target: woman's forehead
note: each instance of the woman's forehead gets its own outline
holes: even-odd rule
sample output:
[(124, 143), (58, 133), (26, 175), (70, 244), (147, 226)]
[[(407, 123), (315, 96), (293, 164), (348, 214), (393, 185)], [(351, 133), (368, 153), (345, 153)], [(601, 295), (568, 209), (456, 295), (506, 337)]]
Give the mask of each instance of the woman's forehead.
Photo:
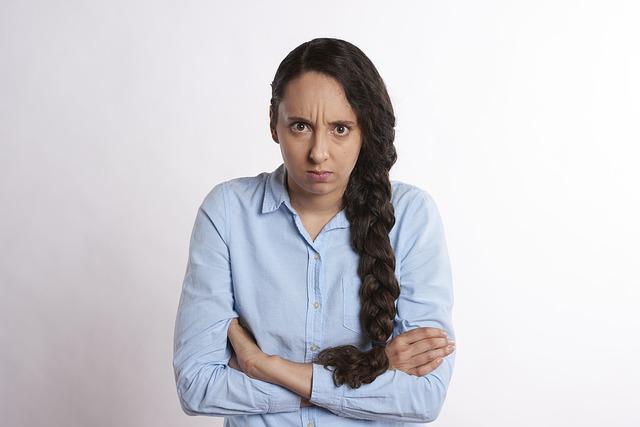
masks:
[(326, 116), (328, 121), (347, 120), (356, 121), (356, 115), (351, 106), (347, 100), (341, 87), (337, 82), (336, 85), (318, 82), (291, 81), (286, 90), (279, 107), (279, 111), (282, 117), (286, 119), (289, 117), (301, 117), (310, 120), (314, 117), (319, 114)]

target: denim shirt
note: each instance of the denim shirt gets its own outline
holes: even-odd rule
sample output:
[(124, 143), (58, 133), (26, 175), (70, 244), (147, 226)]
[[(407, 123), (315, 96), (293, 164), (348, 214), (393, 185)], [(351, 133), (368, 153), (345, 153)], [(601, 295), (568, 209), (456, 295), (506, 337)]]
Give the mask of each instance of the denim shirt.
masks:
[[(453, 371), (456, 352), (449, 354), (435, 370), (422, 376), (411, 375), (399, 370), (388, 370), (371, 382), (353, 390), (346, 383), (337, 388), (333, 383), (331, 368), (313, 363), (311, 402), (316, 406), (300, 407), (301, 397), (285, 387), (256, 379), (227, 366), (233, 350), (227, 338), (227, 329), (232, 318), (240, 317), (264, 353), (278, 355), (293, 362), (308, 363), (324, 348), (347, 344), (368, 350), (371, 344), (359, 321), (361, 281), (357, 273), (359, 255), (350, 247), (350, 224), (343, 210), (335, 214), (313, 241), (292, 205), (285, 185), (287, 172), (284, 162), (272, 172), (264, 172), (255, 176), (234, 178), (215, 185), (198, 208), (190, 240), (188, 260), (175, 322), (173, 365), (178, 397), (185, 414), (224, 417), (224, 426), (331, 427), (364, 425), (375, 426), (405, 426), (434, 421), (442, 408)], [(443, 329), (455, 340), (452, 318), (453, 295), (451, 270), (442, 220), (434, 200), (426, 190), (397, 180), (390, 180), (396, 221), (389, 235), (396, 259), (396, 274), (400, 287), (392, 338), (413, 328), (429, 326)]]

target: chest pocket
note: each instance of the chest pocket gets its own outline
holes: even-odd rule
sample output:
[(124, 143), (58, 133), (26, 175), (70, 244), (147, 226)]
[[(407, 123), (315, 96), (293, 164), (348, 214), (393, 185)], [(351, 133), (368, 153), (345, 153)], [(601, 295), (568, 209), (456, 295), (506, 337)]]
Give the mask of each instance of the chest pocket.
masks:
[(341, 284), (343, 297), (343, 326), (348, 329), (356, 333), (361, 334), (363, 333), (359, 318), (360, 308), (361, 306), (359, 292), (361, 281), (358, 276), (343, 275), (341, 280)]

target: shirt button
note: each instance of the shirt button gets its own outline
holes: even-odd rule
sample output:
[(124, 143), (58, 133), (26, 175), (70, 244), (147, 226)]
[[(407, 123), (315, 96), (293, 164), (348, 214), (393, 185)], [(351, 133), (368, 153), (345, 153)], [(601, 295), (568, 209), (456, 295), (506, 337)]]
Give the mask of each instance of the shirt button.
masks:
[(320, 307), (320, 303), (319, 302), (315, 302), (313, 305), (316, 309)]
[(319, 254), (315, 254), (314, 258), (315, 260), (319, 260), (320, 259), (320, 255)]
[(311, 350), (314, 351), (318, 350), (319, 347), (317, 345), (313, 344), (310, 347)]

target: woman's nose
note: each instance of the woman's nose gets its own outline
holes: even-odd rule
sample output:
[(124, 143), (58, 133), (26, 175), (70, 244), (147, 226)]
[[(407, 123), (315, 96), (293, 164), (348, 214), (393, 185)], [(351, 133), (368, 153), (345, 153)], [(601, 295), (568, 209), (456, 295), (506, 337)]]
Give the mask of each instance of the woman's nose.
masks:
[(321, 163), (327, 160), (328, 156), (328, 137), (322, 134), (322, 132), (318, 132), (313, 135), (313, 138), (310, 153), (311, 159), (316, 163)]

